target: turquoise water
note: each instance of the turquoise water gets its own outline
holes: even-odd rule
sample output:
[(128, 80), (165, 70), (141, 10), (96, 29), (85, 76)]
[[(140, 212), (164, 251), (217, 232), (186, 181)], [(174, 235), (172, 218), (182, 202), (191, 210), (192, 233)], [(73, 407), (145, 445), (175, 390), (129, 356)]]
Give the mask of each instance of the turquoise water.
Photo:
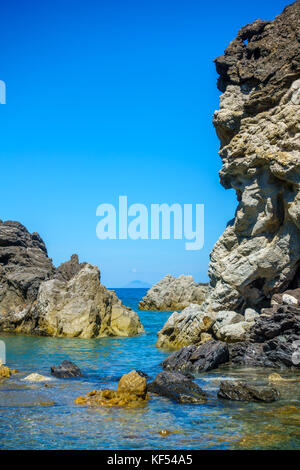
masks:
[[(216, 399), (220, 379), (244, 378), (253, 380), (258, 384), (266, 384), (270, 371), (247, 369), (235, 369), (227, 367), (197, 376), (196, 381), (208, 394), (208, 403), (203, 405), (178, 405), (165, 398), (154, 396), (141, 408), (91, 408), (74, 405), (74, 399), (94, 389), (116, 388), (120, 376), (134, 369), (141, 369), (153, 378), (161, 370), (160, 363), (168, 354), (159, 350), (155, 346), (157, 332), (165, 322), (171, 312), (138, 312), (146, 331), (144, 335), (132, 338), (72, 339), (23, 336), (1, 334), (0, 339), (5, 341), (7, 349), (7, 366), (18, 369), (20, 373), (0, 382), (0, 449), (243, 449), (253, 448), (300, 449), (300, 403), (299, 382), (289, 382), (279, 387), (282, 397), (276, 404), (256, 404), (232, 402)], [(84, 376), (77, 379), (54, 379), (48, 383), (52, 386), (47, 388), (42, 384), (26, 384), (21, 379), (33, 371), (50, 377), (50, 366), (58, 364), (65, 359), (73, 361), (82, 369)], [(147, 290), (141, 289), (116, 289), (117, 294), (125, 304), (138, 311), (138, 302)], [(164, 428), (172, 432), (168, 437), (162, 437), (159, 433)], [(294, 372), (281, 373), (286, 378), (296, 377)]]

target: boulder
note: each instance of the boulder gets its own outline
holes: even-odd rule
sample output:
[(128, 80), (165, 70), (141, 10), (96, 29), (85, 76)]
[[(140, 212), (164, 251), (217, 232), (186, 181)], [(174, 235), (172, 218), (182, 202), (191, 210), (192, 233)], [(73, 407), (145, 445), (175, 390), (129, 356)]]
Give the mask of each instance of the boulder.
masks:
[(66, 360), (65, 360), (58, 366), (51, 366), (51, 374), (58, 378), (64, 378), (77, 377), (82, 376), (82, 373), (79, 367), (75, 364), (70, 361)]
[(182, 275), (177, 278), (170, 275), (167, 275), (150, 289), (148, 291), (146, 295), (139, 304), (139, 309), (142, 310), (170, 311), (175, 310), (181, 310), (193, 303), (196, 304), (201, 304), (203, 301), (207, 292), (207, 284), (203, 283), (196, 283), (191, 275)]
[(207, 402), (206, 393), (188, 377), (178, 372), (168, 372), (164, 371), (159, 373), (153, 381), (148, 384), (148, 391), (171, 399), (179, 403), (188, 403), (201, 404)]
[(117, 392), (125, 392), (139, 396), (145, 397), (147, 392), (147, 382), (146, 378), (141, 376), (139, 372), (134, 370), (129, 373), (124, 375), (123, 375), (118, 384)]
[(237, 401), (246, 401), (263, 402), (267, 402), (267, 403), (276, 401), (280, 396), (279, 392), (276, 389), (268, 387), (259, 387), (239, 381), (231, 381), (227, 380), (220, 383), (220, 388), (218, 393), (218, 397), (220, 398)]
[(113, 390), (95, 390), (88, 393), (85, 397), (81, 396), (75, 400), (75, 404), (79, 405), (102, 406), (112, 407), (113, 406), (139, 406), (145, 404), (149, 398), (147, 391), (147, 383), (145, 378), (140, 375), (137, 371), (131, 371), (130, 373), (123, 375), (119, 382), (117, 391)]
[[(163, 327), (158, 333), (158, 339), (156, 345), (158, 347), (168, 349), (177, 349), (183, 346), (188, 345), (192, 342), (196, 343), (202, 341), (202, 334), (210, 331), (215, 321), (215, 314), (201, 311), (200, 306), (196, 304), (191, 304), (182, 311), (181, 313), (175, 312), (171, 315)], [(191, 326), (193, 326), (193, 336), (189, 335)]]
[(219, 341), (212, 340), (198, 346), (194, 345), (186, 346), (170, 355), (167, 359), (163, 361), (162, 365), (165, 370), (176, 370), (182, 372), (193, 372), (197, 373), (212, 370), (225, 363), (229, 361), (229, 351), (228, 346), (226, 343)]

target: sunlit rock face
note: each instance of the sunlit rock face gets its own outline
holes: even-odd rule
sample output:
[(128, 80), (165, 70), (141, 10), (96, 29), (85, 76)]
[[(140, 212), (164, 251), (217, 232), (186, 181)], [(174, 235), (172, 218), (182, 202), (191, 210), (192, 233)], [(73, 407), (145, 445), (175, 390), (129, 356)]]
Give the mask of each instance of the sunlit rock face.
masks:
[[(272, 21), (257, 20), (241, 29), (222, 55), (215, 60), (218, 75), (218, 87), (222, 93), (220, 100), (220, 108), (214, 113), (213, 122), (220, 141), (220, 154), (222, 161), (220, 176), (221, 184), (227, 189), (235, 189), (238, 203), (234, 218), (228, 224), (223, 234), (213, 248), (209, 268), (209, 290), (205, 300), (198, 311), (184, 324), (185, 344), (193, 342), (197, 338), (198, 318), (205, 313), (211, 315), (224, 310), (244, 314), (247, 308), (253, 308), (257, 311), (270, 305), (271, 296), (275, 293), (300, 286), (300, 43), (300, 2), (294, 2)], [(177, 331), (177, 320), (173, 319), (175, 323), (172, 328)]]

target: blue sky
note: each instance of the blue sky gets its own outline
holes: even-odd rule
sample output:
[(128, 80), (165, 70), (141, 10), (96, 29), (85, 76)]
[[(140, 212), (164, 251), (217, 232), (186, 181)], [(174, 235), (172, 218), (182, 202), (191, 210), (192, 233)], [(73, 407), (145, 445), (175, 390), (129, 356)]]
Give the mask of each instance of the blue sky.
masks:
[[(19, 220), (31, 231), (38, 231), (47, 244), (49, 254), (56, 265), (69, 258), (72, 253), (78, 253), (81, 261), (87, 261), (100, 266), (103, 284), (112, 287), (121, 287), (134, 278), (153, 283), (166, 274), (192, 274), (197, 281), (206, 281), (209, 253), (234, 213), (237, 201), (233, 191), (225, 191), (219, 184), (220, 159), (218, 155), (219, 143), (212, 125), (212, 115), (219, 102), (213, 58), (220, 55), (242, 26), (257, 19), (273, 19), (287, 5), (286, 1), (225, 1), (204, 2), (192, 0), (178, 1), (155, 0), (65, 1), (32, 1), (22, 2), (13, 0), (1, 4), (1, 52), (0, 79), (7, 83), (7, 105), (0, 105), (0, 160), (1, 166), (0, 205), (0, 220)], [(205, 204), (205, 245), (201, 251), (185, 251), (183, 240), (99, 240), (96, 236), (96, 207), (102, 203), (117, 204), (119, 195), (127, 195), (129, 204), (142, 203), (148, 206), (152, 203)]]

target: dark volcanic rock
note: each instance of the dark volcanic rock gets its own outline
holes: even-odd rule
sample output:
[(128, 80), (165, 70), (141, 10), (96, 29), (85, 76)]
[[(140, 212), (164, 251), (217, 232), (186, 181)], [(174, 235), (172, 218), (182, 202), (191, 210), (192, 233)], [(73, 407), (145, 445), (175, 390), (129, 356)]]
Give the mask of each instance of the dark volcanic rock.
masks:
[[(263, 309), (270, 311), (269, 315), (263, 314), (257, 319), (248, 336), (248, 341), (229, 345), (230, 356), (230, 360), (235, 364), (251, 366), (281, 368), (290, 367), (300, 367), (300, 363), (294, 359), (296, 351), (300, 342), (300, 309), (297, 305), (276, 304), (275, 300), (285, 299), (284, 294), (275, 294), (272, 298), (273, 307), (269, 309)], [(287, 295), (293, 295), (293, 291), (289, 290)], [(294, 296), (298, 295), (295, 292)]]
[(283, 12), (272, 21), (263, 21), (259, 19), (241, 28), (236, 37), (225, 50), (225, 54), (215, 59), (216, 69), (220, 76), (218, 80), (218, 87), (223, 93), (229, 85), (238, 85), (243, 86), (245, 91), (254, 89), (245, 107), (247, 114), (252, 115), (275, 106), (293, 82), (299, 77), (300, 50), (299, 43), (299, 30), (300, 2), (295, 2), (285, 8)]
[(51, 366), (51, 374), (55, 376), (55, 377), (62, 378), (77, 377), (82, 375), (82, 373), (79, 367), (75, 364), (69, 361), (65, 360), (58, 366)]
[(177, 370), (183, 372), (197, 372), (208, 371), (216, 368), (222, 364), (228, 362), (229, 358), (229, 353), (228, 346), (225, 342), (211, 340), (199, 346), (193, 345), (186, 346), (170, 355), (162, 364), (164, 369), (169, 370)]
[(148, 391), (154, 393), (167, 397), (179, 403), (193, 403), (197, 404), (206, 402), (206, 393), (196, 384), (190, 379), (186, 376), (178, 372), (164, 372), (159, 373), (156, 377), (154, 381), (148, 384)]
[(13, 328), (21, 321), (32, 303), (36, 298), (41, 282), (49, 279), (54, 276), (55, 270), (52, 261), (48, 256), (44, 242), (37, 233), (30, 234), (26, 228), (20, 223), (11, 221), (0, 222), (0, 328), (4, 330), (6, 325), (9, 330), (11, 321)]
[(280, 395), (276, 389), (268, 387), (259, 387), (253, 386), (243, 382), (237, 381), (223, 381), (220, 385), (218, 396), (220, 398), (238, 401), (244, 401), (267, 402), (272, 402), (278, 399)]

